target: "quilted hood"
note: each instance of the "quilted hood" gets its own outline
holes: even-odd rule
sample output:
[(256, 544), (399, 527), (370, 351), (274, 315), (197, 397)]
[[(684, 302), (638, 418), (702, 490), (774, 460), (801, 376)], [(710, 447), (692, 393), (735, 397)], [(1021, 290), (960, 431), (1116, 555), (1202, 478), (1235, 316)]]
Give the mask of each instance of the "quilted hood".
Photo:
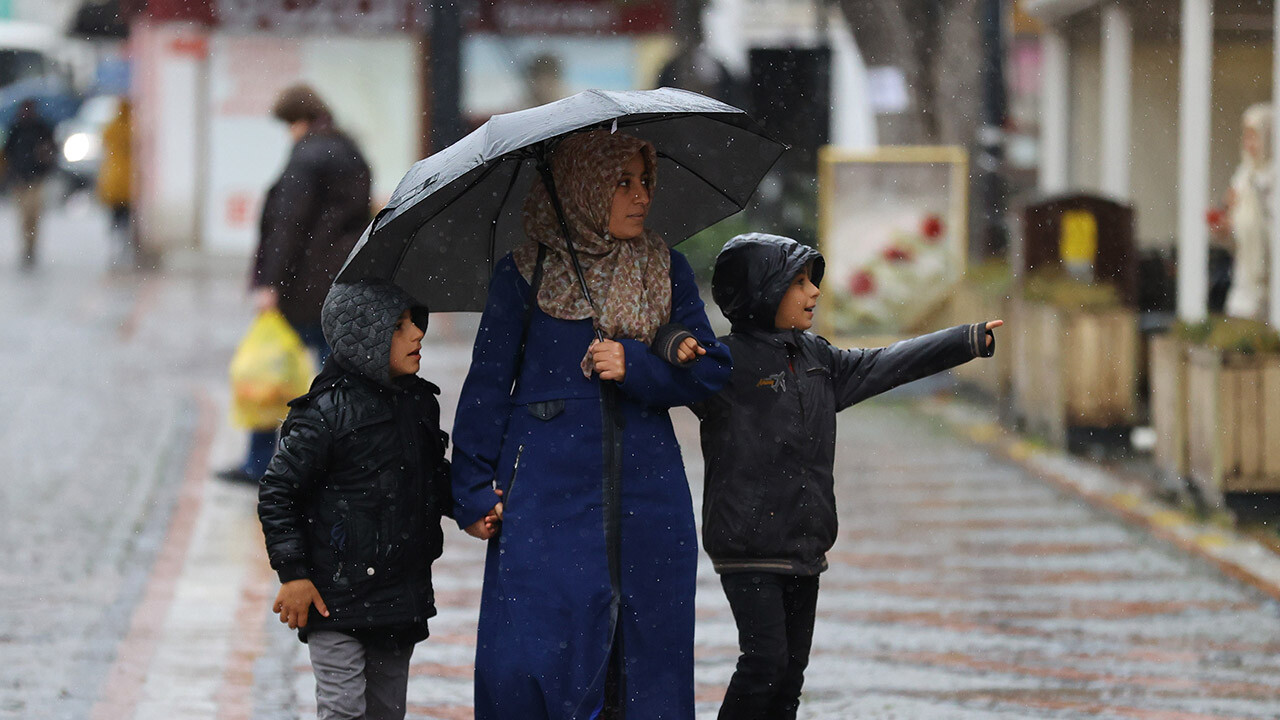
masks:
[(427, 307), (419, 304), (406, 292), (393, 284), (378, 282), (361, 282), (352, 284), (336, 283), (330, 288), (322, 307), (321, 320), (323, 333), (332, 350), (332, 357), (347, 370), (360, 374), (388, 387), (394, 387), (390, 374), (390, 349), (397, 319), (406, 308), (411, 310), (414, 323), (425, 332), (428, 319)]

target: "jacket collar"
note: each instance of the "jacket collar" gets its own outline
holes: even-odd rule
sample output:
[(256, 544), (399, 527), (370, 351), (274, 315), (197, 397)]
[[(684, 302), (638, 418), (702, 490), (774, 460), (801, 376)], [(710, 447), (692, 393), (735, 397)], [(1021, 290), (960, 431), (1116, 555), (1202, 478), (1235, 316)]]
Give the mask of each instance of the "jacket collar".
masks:
[(396, 396), (416, 391), (436, 395), (440, 393), (438, 386), (416, 375), (399, 377), (392, 380), (390, 384), (382, 384), (357, 372), (348, 370), (335, 356), (330, 355), (306, 394), (289, 402), (290, 407), (304, 402), (318, 394), (344, 382), (364, 386), (378, 393), (384, 393)]
[(795, 347), (800, 347), (800, 331), (795, 329), (781, 330), (767, 330), (756, 327), (733, 327), (734, 333), (743, 335), (765, 343), (782, 347), (790, 346)]

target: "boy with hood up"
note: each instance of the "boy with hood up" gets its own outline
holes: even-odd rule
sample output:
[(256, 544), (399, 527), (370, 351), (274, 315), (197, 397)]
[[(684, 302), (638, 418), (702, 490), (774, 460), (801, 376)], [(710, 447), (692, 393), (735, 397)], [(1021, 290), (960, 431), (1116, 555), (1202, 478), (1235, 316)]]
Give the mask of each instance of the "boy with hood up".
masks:
[(826, 556), (837, 536), (833, 473), (837, 411), (897, 386), (995, 352), (993, 331), (1002, 321), (960, 326), (875, 349), (838, 349), (809, 331), (825, 264), (819, 251), (788, 238), (758, 232), (733, 237), (717, 256), (712, 283), (713, 299), (732, 323), (731, 334), (719, 339), (729, 347), (734, 364), (729, 382), (719, 394), (693, 408), (701, 421), (701, 445), (704, 456), (703, 544), (720, 577), (738, 628), (741, 654), (718, 717), (722, 720), (795, 719), (814, 628), (819, 574), (827, 568)]
[[(292, 401), (277, 450), (261, 482), (258, 508), (270, 561), (283, 583), (272, 610), (308, 644), (315, 677), (319, 718), (404, 719), (409, 660), (415, 644), (428, 636), (427, 619), (435, 614), (430, 565), (442, 552), (441, 515), (452, 515), (450, 468), (444, 456), (449, 437), (439, 427), (438, 387), (416, 376), (428, 312), (395, 285), (376, 283), (335, 284), (327, 294), (321, 316), (323, 332), (333, 351), (306, 395)], [(495, 517), (480, 520), (492, 527)]]

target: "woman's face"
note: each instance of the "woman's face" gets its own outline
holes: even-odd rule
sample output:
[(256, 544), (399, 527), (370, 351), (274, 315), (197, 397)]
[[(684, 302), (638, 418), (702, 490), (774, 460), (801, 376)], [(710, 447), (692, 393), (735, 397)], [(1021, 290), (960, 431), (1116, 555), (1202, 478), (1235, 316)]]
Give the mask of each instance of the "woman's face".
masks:
[(617, 239), (628, 240), (635, 238), (643, 232), (645, 220), (650, 207), (651, 193), (650, 187), (652, 179), (646, 169), (643, 157), (638, 151), (625, 165), (614, 192), (608, 229), (611, 236)]

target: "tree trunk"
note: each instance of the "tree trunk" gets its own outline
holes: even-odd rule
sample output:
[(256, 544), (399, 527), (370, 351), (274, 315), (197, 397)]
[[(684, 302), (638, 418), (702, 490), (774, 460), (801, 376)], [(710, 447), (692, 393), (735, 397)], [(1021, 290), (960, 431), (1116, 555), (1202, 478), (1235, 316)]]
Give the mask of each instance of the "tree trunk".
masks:
[(979, 0), (840, 0), (840, 5), (850, 25), (867, 68), (894, 67), (904, 73), (910, 106), (903, 113), (877, 115), (877, 129), (881, 144), (947, 144), (972, 145), (980, 119), (981, 98), (980, 77), (982, 50), (978, 24)]

